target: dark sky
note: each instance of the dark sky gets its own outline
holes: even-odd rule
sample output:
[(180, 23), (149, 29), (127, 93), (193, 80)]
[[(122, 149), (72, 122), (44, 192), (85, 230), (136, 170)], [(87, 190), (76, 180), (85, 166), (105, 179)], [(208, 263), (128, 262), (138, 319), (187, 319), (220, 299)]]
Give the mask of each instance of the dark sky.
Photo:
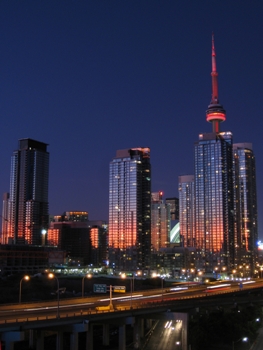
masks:
[(116, 154), (116, 150), (133, 147), (151, 147), (152, 191), (164, 190), (164, 197), (178, 196), (178, 175), (193, 174), (194, 169), (193, 160), (194, 142), (198, 140), (198, 134), (212, 131), (211, 124), (206, 123), (205, 112), (211, 98), (211, 35), (214, 31), (219, 78), (219, 98), (227, 113), (227, 121), (220, 126), (222, 131), (233, 131), (234, 142), (252, 142), (257, 162), (257, 172), (259, 235), (263, 239), (263, 183), (261, 179), (263, 172), (262, 136), (263, 102), (263, 2), (254, 0), (208, 0), (158, 0), (98, 0), (90, 1), (44, 0), (20, 1), (0, 0), (0, 78), (1, 152), (0, 193), (9, 192), (10, 162), (12, 152), (18, 148), (18, 139), (29, 137), (49, 144), (50, 160), (50, 172), (49, 191), (50, 213), (57, 215), (69, 210), (88, 210), (90, 220), (103, 219), (108, 221), (108, 191), (109, 163)]

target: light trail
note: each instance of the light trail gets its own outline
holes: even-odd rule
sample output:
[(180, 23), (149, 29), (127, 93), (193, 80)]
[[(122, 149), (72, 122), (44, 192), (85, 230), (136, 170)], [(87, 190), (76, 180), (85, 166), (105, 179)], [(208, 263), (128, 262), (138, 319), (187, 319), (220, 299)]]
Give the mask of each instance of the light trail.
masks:
[(222, 285), (208, 286), (207, 289), (213, 289), (227, 287), (231, 286), (231, 284), (220, 284)]
[[(44, 310), (57, 309), (58, 306), (56, 305), (57, 306), (41, 307), (35, 308), (21, 309), (21, 311), (35, 311)], [(86, 306), (95, 304), (93, 303), (84, 303), (82, 304), (78, 304), (64, 305), (60, 305), (59, 307), (60, 309), (65, 308), (80, 306)], [(16, 310), (9, 310), (12, 311), (18, 311)]]

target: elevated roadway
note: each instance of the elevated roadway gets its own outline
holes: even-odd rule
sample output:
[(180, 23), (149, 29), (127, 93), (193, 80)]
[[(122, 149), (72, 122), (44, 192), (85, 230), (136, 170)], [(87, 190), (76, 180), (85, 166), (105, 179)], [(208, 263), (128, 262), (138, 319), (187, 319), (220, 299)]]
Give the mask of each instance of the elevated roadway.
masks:
[[(92, 329), (89, 325), (98, 323), (107, 324), (115, 323), (123, 326), (130, 322), (134, 322), (133, 318), (139, 319), (141, 318), (158, 319), (162, 313), (169, 311), (178, 313), (187, 312), (191, 309), (203, 307), (207, 308), (225, 305), (233, 305), (234, 302), (243, 303), (254, 302), (263, 303), (263, 283), (260, 279), (247, 283), (243, 282), (242, 287), (237, 283), (226, 282), (213, 284), (208, 286), (183, 284), (177, 287), (158, 289), (119, 295), (111, 298), (105, 295), (100, 295), (93, 297), (80, 298), (54, 301), (40, 302), (6, 305), (0, 306), (0, 330), (1, 338), (8, 344), (8, 334), (16, 334), (19, 341), (22, 333), (30, 331), (47, 329), (52, 330), (70, 331), (76, 337), (77, 332), (88, 332)], [(125, 348), (125, 342), (122, 338), (125, 338), (125, 331), (120, 340), (122, 345), (121, 349)], [(101, 310), (101, 306), (106, 306), (112, 304), (113, 308)], [(39, 350), (43, 349), (42, 343), (36, 347)], [(89, 340), (89, 349), (92, 349), (92, 340)], [(72, 345), (71, 350), (77, 349), (77, 345)], [(72, 344), (77, 344), (77, 341), (72, 341)], [(64, 348), (57, 346), (57, 350)], [(12, 350), (12, 345), (8, 348)], [(91, 339), (92, 335), (88, 338)]]

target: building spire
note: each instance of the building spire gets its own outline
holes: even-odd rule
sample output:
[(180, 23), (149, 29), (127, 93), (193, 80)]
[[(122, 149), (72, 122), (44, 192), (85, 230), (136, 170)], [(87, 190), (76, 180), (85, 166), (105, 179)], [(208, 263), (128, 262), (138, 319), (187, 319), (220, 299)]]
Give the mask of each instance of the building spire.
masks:
[(219, 104), (218, 93), (218, 82), (217, 77), (218, 75), (216, 67), (216, 57), (214, 41), (214, 35), (212, 32), (212, 70), (211, 74), (212, 80), (212, 97), (209, 107), (208, 105), (208, 109), (206, 112), (206, 119), (207, 121), (212, 123), (213, 131), (214, 132), (218, 132), (220, 131), (219, 126), (220, 123), (226, 120), (226, 113), (222, 105)]

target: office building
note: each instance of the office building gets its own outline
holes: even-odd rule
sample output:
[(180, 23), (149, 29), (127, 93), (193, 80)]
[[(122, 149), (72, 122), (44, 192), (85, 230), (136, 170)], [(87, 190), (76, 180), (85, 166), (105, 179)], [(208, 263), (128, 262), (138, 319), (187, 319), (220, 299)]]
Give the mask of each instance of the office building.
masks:
[(52, 217), (51, 221), (58, 222), (70, 221), (73, 222), (88, 222), (88, 212), (86, 211), (69, 211), (65, 212), (61, 215), (57, 215)]
[(179, 198), (173, 197), (170, 198), (166, 198), (165, 203), (166, 201), (166, 204), (170, 205), (171, 221), (179, 220)]
[(1, 215), (2, 221), (2, 229), (1, 244), (7, 244), (12, 243), (12, 238), (10, 230), (9, 215), (10, 210), (9, 208), (10, 204), (9, 197), (9, 193), (4, 193), (3, 198), (2, 217)]
[(257, 221), (257, 203), (256, 180), (255, 158), (251, 143), (238, 143), (233, 145), (234, 156), (235, 176), (236, 213), (236, 222), (238, 235), (235, 244), (238, 256), (237, 263), (238, 266), (242, 266), (241, 268), (249, 266), (252, 271), (255, 269), (257, 254), (258, 228)]
[(109, 186), (109, 266), (121, 270), (149, 269), (150, 265), (151, 247), (151, 177), (150, 148), (132, 148), (117, 151), (116, 156), (110, 163)]
[(203, 260), (203, 266), (209, 270), (213, 270), (213, 266), (221, 265), (233, 267), (235, 259), (234, 242), (234, 197), (233, 174), (232, 139), (232, 133), (228, 132), (221, 132), (219, 133), (211, 133), (199, 135), (199, 140), (195, 145), (195, 203), (194, 207), (195, 215), (195, 235), (194, 239), (196, 248), (200, 250), (201, 257)]
[(180, 208), (179, 212), (180, 232), (181, 240), (184, 247), (195, 247), (194, 234), (194, 175), (182, 175), (184, 176), (179, 176), (178, 183), (179, 196)]
[(91, 261), (93, 265), (98, 266), (104, 266), (108, 264), (107, 238), (108, 232), (106, 224), (102, 224), (98, 225), (92, 225), (90, 229), (91, 251)]
[(5, 245), (0, 245), (0, 276), (6, 276), (20, 273), (21, 276), (28, 274), (33, 275), (44, 271), (52, 266), (56, 265), (60, 265), (65, 263), (65, 255), (63, 251), (59, 251), (57, 248), (44, 246), (22, 245), (7, 244)]
[(7, 236), (7, 241), (16, 244), (45, 245), (47, 237), (49, 207), (48, 198), (49, 159), (49, 154), (47, 151), (47, 144), (27, 138), (19, 140), (19, 149), (13, 152), (11, 164), (10, 188), (8, 222), (10, 226)]
[(169, 246), (170, 240), (170, 229), (171, 225), (170, 224), (171, 220), (170, 209), (170, 205), (167, 205), (162, 198), (163, 194), (160, 190), (160, 192), (156, 192), (152, 193), (151, 208), (151, 243), (153, 252), (159, 251), (160, 248), (165, 248)]
[(235, 256), (234, 241), (235, 237), (234, 216), (234, 197), (233, 174), (232, 132), (220, 132), (220, 123), (226, 120), (226, 113), (223, 107), (219, 102), (218, 91), (215, 47), (214, 46), (214, 38), (212, 38), (212, 98), (209, 106), (206, 112), (206, 120), (212, 124), (212, 133), (199, 134), (199, 141), (195, 143), (195, 203), (194, 208), (195, 216), (195, 232), (194, 236), (195, 246), (199, 252), (199, 267), (205, 268), (208, 271), (213, 271), (214, 267), (218, 265), (228, 266), (229, 268), (234, 267), (235, 261)]
[(57, 246), (59, 250), (65, 251), (66, 255), (67, 263), (70, 265), (86, 265), (92, 263), (91, 258), (91, 248), (90, 229), (87, 222), (64, 221), (54, 222), (56, 221), (50, 223), (50, 227), (48, 230), (48, 244), (50, 245)]
[(195, 267), (195, 263), (196, 249), (192, 247), (183, 247), (176, 244), (171, 244), (170, 248), (161, 248), (154, 258), (154, 261), (156, 261), (156, 266), (153, 267), (157, 269), (157, 268), (165, 273), (169, 273), (171, 276), (179, 278), (184, 270), (186, 274), (191, 271)]

